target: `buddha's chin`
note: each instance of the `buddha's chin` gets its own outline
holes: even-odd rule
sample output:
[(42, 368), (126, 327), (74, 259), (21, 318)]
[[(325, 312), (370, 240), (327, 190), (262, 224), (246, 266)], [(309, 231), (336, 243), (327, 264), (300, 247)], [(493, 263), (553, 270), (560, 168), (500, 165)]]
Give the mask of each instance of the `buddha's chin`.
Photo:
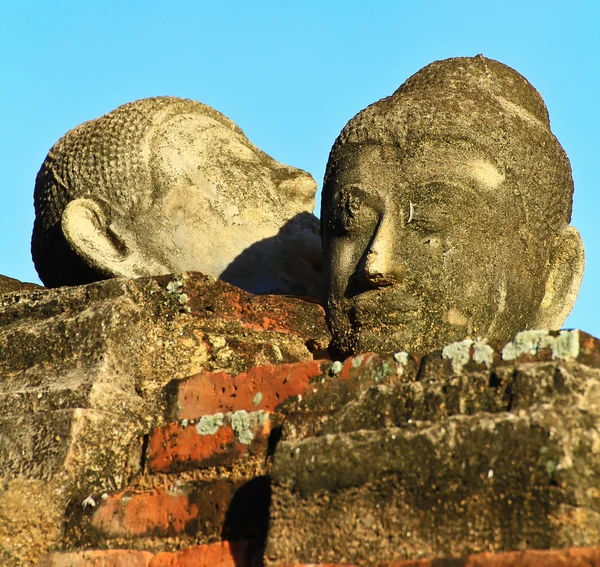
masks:
[(376, 328), (367, 328), (353, 329), (342, 335), (334, 336), (334, 340), (332, 344), (333, 350), (342, 355), (346, 356), (368, 352), (389, 353), (401, 351), (412, 352), (419, 349), (420, 344), (419, 335), (414, 328), (407, 326), (394, 326), (393, 328), (380, 326)]
[(367, 352), (372, 351), (382, 353), (386, 353), (402, 351), (410, 352), (414, 350), (414, 334), (412, 330), (407, 327), (401, 327), (392, 330), (387, 328), (373, 330), (365, 329), (358, 331), (355, 336), (356, 352)]

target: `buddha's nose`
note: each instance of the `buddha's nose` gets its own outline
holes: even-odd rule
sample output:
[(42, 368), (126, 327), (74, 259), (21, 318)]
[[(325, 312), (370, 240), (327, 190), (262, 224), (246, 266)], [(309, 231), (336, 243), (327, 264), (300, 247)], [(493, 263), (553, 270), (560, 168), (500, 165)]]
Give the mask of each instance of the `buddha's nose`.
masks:
[(315, 195), (317, 187), (317, 183), (310, 174), (302, 170), (281, 164), (277, 172), (279, 180), (278, 184), (280, 193), (285, 195), (289, 198), (299, 201), (314, 204)]
[(394, 261), (393, 252), (394, 240), (393, 228), (390, 223), (382, 219), (372, 239), (363, 259), (362, 264), (361, 275), (364, 282), (368, 287), (380, 287), (389, 286), (399, 282), (404, 267), (398, 261)]

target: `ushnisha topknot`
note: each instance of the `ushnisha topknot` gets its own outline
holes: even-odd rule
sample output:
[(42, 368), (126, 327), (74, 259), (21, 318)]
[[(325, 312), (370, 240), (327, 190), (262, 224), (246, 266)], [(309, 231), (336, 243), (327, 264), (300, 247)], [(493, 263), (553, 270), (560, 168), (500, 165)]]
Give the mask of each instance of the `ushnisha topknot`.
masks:
[(435, 93), (464, 93), (465, 89), (483, 91), (496, 98), (502, 98), (520, 107), (549, 128), (550, 124), (548, 111), (541, 95), (529, 81), (514, 69), (500, 62), (487, 58), (480, 54), (471, 58), (455, 58), (433, 62), (414, 74), (397, 89), (392, 96), (423, 95)]

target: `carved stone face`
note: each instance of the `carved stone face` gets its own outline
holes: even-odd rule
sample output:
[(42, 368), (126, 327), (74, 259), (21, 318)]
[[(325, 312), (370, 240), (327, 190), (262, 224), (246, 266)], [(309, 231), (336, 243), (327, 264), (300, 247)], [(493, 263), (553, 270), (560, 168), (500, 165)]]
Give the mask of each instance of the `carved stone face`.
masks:
[(31, 249), (41, 278), (49, 286), (77, 284), (113, 276), (129, 277), (195, 271), (213, 275), (254, 293), (287, 293), (317, 297), (322, 294), (321, 249), (318, 219), (312, 215), (316, 183), (307, 172), (279, 163), (254, 146), (234, 123), (211, 108), (190, 100), (164, 97), (134, 102), (69, 131), (50, 151), (35, 183), (36, 221)]
[[(554, 147), (541, 157), (532, 149), (521, 120), (510, 125), (488, 118), (487, 129), (495, 122), (501, 135), (522, 134), (510, 145), (497, 143), (492, 133), (482, 142), (480, 130), (471, 131), (469, 121), (478, 122), (477, 112), (490, 110), (479, 101), (464, 102), (463, 111), (451, 101), (447, 108), (433, 100), (423, 107), (422, 100), (405, 102), (395, 95), (370, 107), (351, 121), (334, 146), (328, 167), (322, 207), (328, 322), (332, 331), (334, 350), (342, 354), (372, 351), (426, 351), (466, 337), (484, 336), (510, 339), (517, 331), (539, 326), (559, 326), (573, 304), (565, 308), (564, 301), (574, 300), (583, 271), (583, 251), (578, 233), (564, 224), (550, 228), (534, 218), (538, 206), (527, 207), (525, 196), (547, 191), (549, 183), (553, 190), (569, 193), (573, 186), (561, 186), (566, 177), (548, 169), (543, 176), (522, 157), (528, 153), (541, 164), (561, 160), (558, 143), (546, 132), (543, 139)], [(390, 137), (377, 128), (389, 128), (395, 116), (401, 135)], [(538, 124), (530, 127), (535, 136), (543, 136)], [(421, 109), (428, 126), (414, 113)]]
[[(252, 144), (242, 134), (234, 132), (209, 116), (184, 114), (164, 123), (154, 138), (152, 168), (156, 173), (157, 199), (135, 217), (130, 227), (132, 239), (142, 223), (152, 226), (152, 238), (138, 241), (141, 255), (150, 261), (158, 261), (162, 272), (196, 271), (221, 277), (229, 269), (228, 281), (258, 292), (273, 291), (277, 286), (276, 278), (291, 254), (298, 262), (306, 262), (304, 280), (314, 287), (311, 294), (318, 294), (320, 278), (316, 272), (320, 253), (320, 241), (315, 223), (298, 222), (298, 217), (308, 217), (313, 206), (316, 184), (312, 176), (301, 170), (279, 163)], [(280, 287), (303, 288), (297, 276), (294, 282), (279, 282)], [(251, 246), (259, 246), (260, 257), (258, 263), (250, 250)], [(241, 265), (236, 269), (230, 265), (235, 262)]]

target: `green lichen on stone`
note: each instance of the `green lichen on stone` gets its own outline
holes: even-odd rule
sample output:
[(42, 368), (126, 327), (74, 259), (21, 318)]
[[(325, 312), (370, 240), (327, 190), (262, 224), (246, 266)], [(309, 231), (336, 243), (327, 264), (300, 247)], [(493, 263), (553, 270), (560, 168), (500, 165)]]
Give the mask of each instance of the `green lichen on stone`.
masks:
[(354, 357), (351, 363), (352, 368), (356, 368), (360, 366), (363, 362), (363, 355), (359, 355), (355, 357)]
[(579, 334), (579, 330), (563, 330), (559, 332), (559, 336), (555, 338), (555, 342), (552, 351), (552, 355), (553, 359), (560, 358), (558, 359), (577, 358), (580, 351)]
[(554, 340), (546, 330), (533, 330), (531, 331), (525, 331), (518, 333), (512, 341), (506, 344), (502, 350), (501, 355), (504, 360), (514, 360), (523, 354), (535, 355), (538, 351), (549, 346)]
[(244, 410), (240, 410), (230, 414), (229, 419), (230, 425), (233, 430), (236, 437), (240, 443), (247, 445), (251, 443), (254, 438), (255, 432), (258, 428), (264, 424), (268, 417), (268, 414), (262, 410), (255, 411), (250, 413)]
[(189, 299), (187, 294), (183, 292), (183, 280), (180, 275), (167, 284), (167, 292), (172, 295), (176, 296), (177, 299), (180, 304), (185, 305)]
[(196, 428), (198, 434), (203, 435), (214, 435), (223, 424), (224, 414), (222, 413), (217, 413), (215, 414), (201, 417), (198, 421)]
[(558, 337), (551, 336), (547, 330), (534, 330), (519, 332), (513, 340), (505, 345), (501, 352), (503, 360), (514, 360), (525, 353), (533, 356), (545, 348), (551, 349), (553, 359), (561, 359), (576, 358), (579, 353), (579, 333), (577, 330), (567, 331), (560, 331)]
[(342, 369), (342, 362), (338, 361), (334, 361), (329, 370), (329, 375), (333, 376), (337, 375)]
[(407, 365), (408, 363), (408, 353), (404, 351), (399, 351), (394, 354), (394, 359), (398, 364)]
[(493, 362), (493, 356), (494, 350), (487, 343), (487, 339), (477, 339), (473, 344), (473, 361), (477, 363), (484, 364), (489, 368)]
[(465, 340), (449, 344), (444, 347), (442, 351), (442, 357), (451, 360), (453, 371), (457, 374), (461, 373), (464, 365), (468, 363), (470, 359), (470, 349), (473, 344), (472, 339), (465, 339)]
[(254, 406), (258, 406), (261, 403), (263, 396), (261, 392), (257, 392), (253, 398), (253, 404)]
[(371, 374), (372, 379), (377, 383), (384, 381), (389, 374), (396, 374), (396, 369), (392, 365), (389, 360), (381, 360), (380, 365), (372, 369)]
[(557, 462), (552, 460), (548, 460), (545, 464), (546, 471), (549, 477), (552, 477), (557, 468), (558, 464)]

